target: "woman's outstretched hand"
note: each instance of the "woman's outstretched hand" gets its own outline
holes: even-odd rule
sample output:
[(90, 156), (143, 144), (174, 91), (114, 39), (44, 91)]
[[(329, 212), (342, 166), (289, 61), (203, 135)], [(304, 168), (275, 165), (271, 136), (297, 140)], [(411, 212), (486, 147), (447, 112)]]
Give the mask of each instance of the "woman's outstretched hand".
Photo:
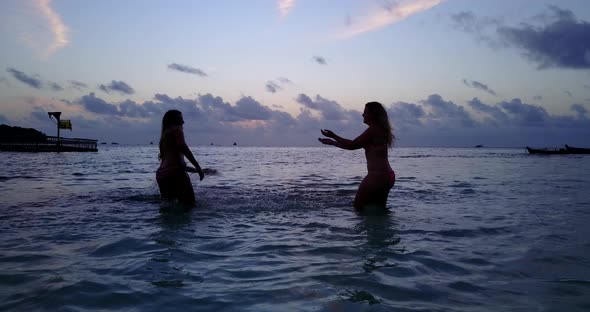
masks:
[(202, 169), (200, 168), (197, 169), (192, 167), (187, 166), (185, 169), (187, 172), (198, 173), (201, 181), (203, 179), (205, 175)]
[(335, 135), (331, 130), (325, 129), (321, 129), (321, 131), (322, 135), (323, 135), (330, 138), (334, 138), (335, 136)]
[(318, 141), (326, 145), (334, 145), (335, 141), (331, 139), (325, 138), (318, 138)]

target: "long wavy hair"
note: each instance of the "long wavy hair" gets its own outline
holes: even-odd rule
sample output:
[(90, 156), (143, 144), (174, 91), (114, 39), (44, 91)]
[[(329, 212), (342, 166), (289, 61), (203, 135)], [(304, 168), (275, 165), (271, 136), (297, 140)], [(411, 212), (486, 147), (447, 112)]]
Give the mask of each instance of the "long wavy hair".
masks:
[(385, 131), (386, 135), (386, 140), (388, 147), (392, 147), (394, 145), (396, 138), (393, 133), (393, 129), (389, 120), (387, 112), (381, 103), (373, 101), (374, 102), (368, 102), (365, 106), (370, 113), (372, 115), (378, 126), (382, 127)]
[(159, 144), (159, 148), (160, 154), (159, 152), (158, 157), (161, 161), (162, 150), (162, 146), (163, 142), (162, 141), (164, 133), (166, 130), (174, 126), (177, 126), (182, 124), (182, 114), (180, 111), (176, 110), (168, 110), (164, 115), (162, 120), (161, 133)]

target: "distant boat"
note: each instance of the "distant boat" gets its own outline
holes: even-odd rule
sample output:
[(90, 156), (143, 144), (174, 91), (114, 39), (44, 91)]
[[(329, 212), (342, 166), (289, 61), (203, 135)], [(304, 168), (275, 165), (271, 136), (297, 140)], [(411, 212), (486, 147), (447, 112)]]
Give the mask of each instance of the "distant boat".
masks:
[(115, 142), (111, 142), (112, 145), (117, 145), (120, 143)]
[(153, 141), (150, 141), (150, 145), (153, 145)]
[(237, 143), (235, 142), (232, 144), (235, 146), (237, 146)]
[(476, 145), (475, 148), (481, 148), (484, 146), (482, 145)]
[(108, 143), (104, 142), (101, 142), (100, 144), (104, 144), (103, 145)]

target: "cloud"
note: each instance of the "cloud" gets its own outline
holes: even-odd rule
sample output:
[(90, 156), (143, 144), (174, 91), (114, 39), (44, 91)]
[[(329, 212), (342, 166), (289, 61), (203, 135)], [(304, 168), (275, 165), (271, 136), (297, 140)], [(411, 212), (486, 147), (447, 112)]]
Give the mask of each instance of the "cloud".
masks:
[(293, 84), (293, 83), (290, 79), (283, 77), (279, 77), (277, 80), (282, 84)]
[(580, 118), (585, 118), (587, 114), (587, 109), (583, 106), (580, 104), (574, 104), (571, 106), (571, 110), (577, 113), (577, 116)]
[(425, 106), (428, 111), (427, 115), (432, 123), (433, 122), (443, 127), (452, 126), (458, 124), (468, 127), (472, 127), (475, 123), (469, 113), (465, 110), (463, 106), (455, 104), (451, 101), (445, 101), (439, 94), (434, 94), (429, 96), (426, 100), (421, 101), (421, 104)]
[(582, 136), (590, 135), (590, 119), (588, 119), (586, 108), (579, 104), (572, 105), (571, 109), (575, 116), (550, 115), (543, 107), (525, 103), (518, 99), (491, 104), (484, 103), (475, 97), (466, 104), (475, 112), (470, 113), (461, 106), (445, 100), (441, 96), (434, 94), (416, 104), (400, 102), (391, 104), (387, 109), (394, 126), (398, 131), (397, 136), (407, 142), (422, 142), (418, 145), (447, 146), (472, 146), (476, 144), (482, 144), (490, 146), (557, 146), (567, 143), (581, 145), (588, 145), (590, 141)]
[(544, 124), (548, 121), (550, 117), (547, 111), (542, 107), (524, 103), (519, 99), (512, 99), (514, 100), (500, 102), (498, 105), (503, 109), (512, 121), (518, 125), (527, 126), (540, 126)]
[(486, 42), (495, 48), (513, 48), (519, 50), (524, 58), (537, 65), (537, 69), (557, 68), (590, 69), (590, 23), (578, 20), (572, 11), (561, 9), (555, 6), (549, 6), (549, 12), (534, 18), (527, 22), (523, 22), (516, 26), (508, 26), (494, 19), (476, 17), (472, 12), (461, 12), (450, 17), (459, 29), (472, 34), (479, 40)]
[(64, 24), (59, 15), (55, 12), (51, 6), (51, 0), (33, 0), (32, 2), (35, 9), (38, 10), (47, 21), (52, 35), (52, 39), (48, 46), (43, 50), (43, 56), (47, 57), (49, 56), (58, 50), (64, 47), (69, 43), (68, 32), (69, 32), (68, 27)]
[(496, 92), (487, 86), (487, 85), (480, 82), (471, 80), (471, 81), (464, 79), (463, 78), (463, 82), (466, 86), (484, 91), (492, 95), (496, 96), (497, 94)]
[(113, 80), (110, 84), (106, 85), (102, 84), (99, 87), (99, 89), (107, 93), (109, 93), (112, 91), (118, 92), (120, 93), (129, 95), (134, 93), (135, 91), (133, 88), (126, 83), (122, 81), (117, 81)]
[(94, 93), (89, 94), (84, 96), (79, 100), (79, 104), (81, 104), (87, 111), (99, 114), (110, 115), (119, 115), (117, 106), (106, 102), (105, 100), (96, 97)]
[(327, 65), (326, 59), (324, 57), (320, 56), (313, 56), (313, 60), (317, 63), (321, 65)]
[(276, 93), (278, 89), (279, 91), (281, 88), (278, 84), (272, 81), (268, 81), (265, 86), (267, 91), (271, 93)]
[[(38, 89), (44, 89), (44, 84), (41, 80), (41, 78), (37, 75), (34, 76), (28, 75), (20, 71), (13, 68), (7, 68), (7, 72), (11, 73), (14, 78), (23, 83), (33, 88)], [(62, 91), (65, 89), (61, 85), (55, 82), (48, 81), (45, 83), (45, 87), (53, 91)]]
[(24, 73), (13, 68), (9, 68), (8, 67), (7, 72), (11, 73), (14, 78), (29, 86), (37, 89), (41, 89), (42, 87), (42, 83), (38, 76), (34, 77), (28, 75)]
[(508, 115), (503, 111), (501, 107), (497, 106), (489, 105), (482, 102), (478, 98), (474, 98), (466, 103), (476, 112), (485, 115), (484, 122), (494, 126), (498, 126), (507, 123), (509, 119)]
[(54, 82), (50, 82), (49, 85), (50, 89), (54, 91), (62, 91), (65, 89), (59, 84)]
[(590, 27), (590, 23), (583, 21), (577, 21), (571, 12), (552, 7), (556, 14), (557, 20), (551, 23), (538, 27), (530, 25), (524, 25), (520, 27), (503, 27), (498, 29), (499, 33), (508, 44), (516, 48), (521, 50), (525, 58), (538, 65), (539, 70), (554, 67), (581, 69), (586, 69), (590, 68)]
[(389, 107), (388, 112), (390, 119), (394, 120), (395, 126), (404, 129), (412, 128), (418, 126), (422, 126), (422, 119), (427, 115), (423, 107), (423, 106), (412, 103), (402, 102), (396, 102)]
[(400, 1), (386, 2), (386, 5), (366, 16), (355, 18), (348, 17), (346, 23), (347, 27), (345, 31), (344, 31), (336, 36), (342, 39), (349, 38), (368, 32), (380, 29), (387, 26), (401, 21), (411, 16), (432, 8), (445, 1), (443, 0), (402, 0)]
[(205, 73), (205, 72), (200, 69), (191, 67), (186, 65), (176, 64), (178, 63), (173, 63), (168, 65), (169, 69), (181, 72), (186, 73), (197, 75), (203, 77), (209, 76)]
[(80, 90), (88, 88), (87, 84), (74, 80), (70, 80), (68, 81), (69, 83), (71, 88)]
[(487, 43), (494, 48), (498, 48), (503, 45), (498, 40), (493, 38), (497, 28), (503, 25), (501, 21), (497, 19), (486, 17), (478, 17), (473, 12), (467, 11), (452, 14), (450, 17), (454, 27), (458, 29), (474, 36), (478, 41)]
[(295, 4), (295, 0), (278, 0), (277, 3), (277, 7), (279, 11), (279, 12), (283, 17), (289, 14), (290, 10), (291, 11)]
[(119, 107), (118, 114), (122, 116), (133, 118), (148, 118), (155, 113), (147, 109), (147, 107), (130, 100), (126, 100), (118, 105)]
[(265, 86), (266, 90), (271, 93), (275, 93), (283, 89), (284, 86), (293, 84), (293, 82), (287, 78), (282, 77), (278, 77), (276, 81), (268, 81)]
[(154, 115), (164, 113), (156, 107), (147, 105), (142, 105), (130, 100), (126, 100), (118, 104), (109, 103), (103, 99), (96, 97), (95, 93), (89, 93), (88, 95), (84, 95), (78, 100), (69, 104), (77, 104), (83, 107), (86, 111), (101, 115), (115, 117), (113, 116), (132, 118), (148, 118)]
[[(76, 124), (76, 136), (132, 143), (158, 141), (161, 119), (167, 110), (176, 109), (182, 111), (185, 118), (185, 134), (190, 144), (231, 144), (238, 141), (240, 145), (273, 146), (320, 146), (316, 139), (321, 128), (331, 129), (343, 137), (354, 139), (367, 127), (362, 122), (362, 107), (347, 109), (335, 100), (318, 95), (299, 94), (296, 100), (301, 106), (297, 115), (274, 109), (249, 96), (245, 96), (232, 103), (212, 94), (199, 94), (194, 98), (172, 97), (166, 94), (155, 94), (153, 99), (140, 103), (130, 100), (112, 102), (99, 98), (92, 92), (62, 107), (41, 99), (34, 101), (35, 107), (30, 117), (47, 120), (47, 111), (60, 109)], [(400, 146), (473, 146), (477, 144), (488, 146), (557, 146), (567, 144), (582, 146), (590, 145), (590, 122), (587, 105), (577, 104), (570, 105), (570, 115), (552, 115), (542, 107), (516, 99), (487, 103), (475, 98), (461, 105), (448, 100), (437, 94), (433, 94), (418, 102), (394, 102), (384, 105), (388, 113)], [(32, 119), (30, 126), (40, 125), (38, 119)]]
[(346, 110), (338, 103), (335, 101), (326, 99), (319, 95), (316, 95), (315, 100), (311, 98), (305, 94), (299, 94), (295, 100), (298, 103), (309, 109), (314, 110), (320, 112), (321, 116), (326, 120), (348, 120), (351, 115), (359, 116), (359, 113)]
[(272, 110), (265, 106), (264, 106), (257, 101), (252, 98), (253, 97), (243, 97), (237, 101), (235, 106), (233, 110), (236, 116), (243, 120), (266, 120), (270, 119)]

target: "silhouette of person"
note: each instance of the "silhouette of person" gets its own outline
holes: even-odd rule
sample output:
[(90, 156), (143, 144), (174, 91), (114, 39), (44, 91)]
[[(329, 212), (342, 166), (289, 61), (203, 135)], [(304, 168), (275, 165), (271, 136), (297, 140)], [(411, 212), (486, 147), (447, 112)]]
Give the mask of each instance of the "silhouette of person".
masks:
[[(196, 202), (193, 188), (187, 172), (195, 172), (199, 174), (200, 180), (204, 179), (204, 173), (192, 153), (185, 141), (184, 137), (183, 128), (184, 121), (181, 112), (177, 110), (169, 110), (163, 115), (161, 134), (159, 145), (160, 154), (158, 155), (161, 162), (156, 174), (156, 178), (162, 198), (169, 200), (176, 200), (185, 207), (194, 207)], [(195, 168), (188, 167), (185, 162), (184, 157), (186, 157)]]
[(363, 133), (353, 140), (351, 140), (340, 137), (330, 130), (322, 129), (321, 133), (328, 138), (317, 138), (320, 142), (327, 145), (331, 145), (348, 150), (353, 150), (364, 148), (367, 165), (368, 173), (361, 183), (356, 194), (353, 205), (357, 209), (362, 209), (368, 206), (376, 206), (385, 208), (389, 192), (395, 182), (395, 174), (388, 161), (388, 149), (392, 147), (395, 139), (387, 113), (383, 106), (378, 102), (370, 102), (365, 105), (363, 115), (363, 122), (369, 126)]

